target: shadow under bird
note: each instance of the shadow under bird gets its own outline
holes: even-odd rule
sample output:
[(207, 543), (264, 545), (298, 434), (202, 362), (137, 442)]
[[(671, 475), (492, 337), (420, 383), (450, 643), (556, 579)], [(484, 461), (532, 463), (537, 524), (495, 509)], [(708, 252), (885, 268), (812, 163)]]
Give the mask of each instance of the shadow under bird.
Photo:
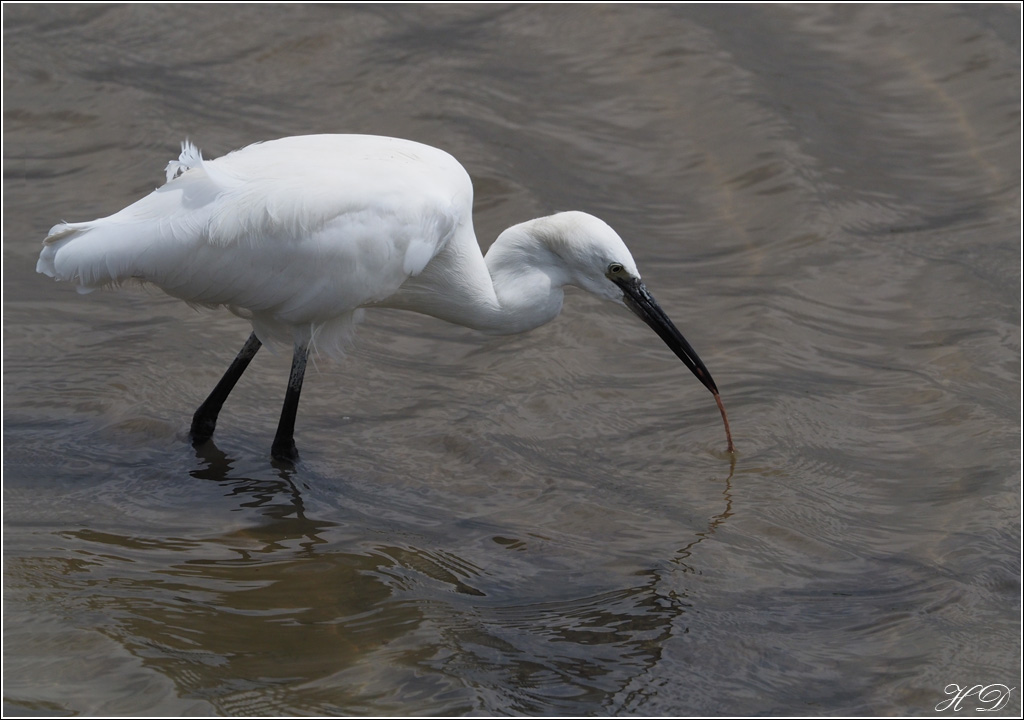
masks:
[(271, 456), (286, 463), (298, 460), (293, 430), (309, 348), (338, 353), (350, 337), (357, 314), (365, 307), (396, 308), (425, 314), (491, 334), (519, 334), (551, 321), (561, 311), (564, 287), (570, 284), (628, 308), (650, 326), (714, 396), (724, 421), (729, 453), (734, 451), (726, 413), (714, 380), (701, 359), (646, 289), (630, 252), (616, 232), (600, 219), (582, 212), (565, 212), (521, 223), (503, 231), (483, 256), (472, 223), (473, 186), (467, 172), (451, 155), (433, 147), (402, 139), (357, 135), (316, 135), (292, 137), (254, 144), (214, 160), (205, 159), (192, 143), (183, 143), (179, 159), (168, 164), (166, 185), (111, 216), (87, 222), (57, 224), (44, 240), (36, 271), (57, 279), (76, 283), (80, 293), (133, 280), (148, 282), (193, 305), (222, 306), (251, 322), (254, 330), (220, 381), (193, 416), (190, 434), (194, 446), (212, 438), (220, 408), (263, 342), (280, 341), (294, 345), (292, 367)]

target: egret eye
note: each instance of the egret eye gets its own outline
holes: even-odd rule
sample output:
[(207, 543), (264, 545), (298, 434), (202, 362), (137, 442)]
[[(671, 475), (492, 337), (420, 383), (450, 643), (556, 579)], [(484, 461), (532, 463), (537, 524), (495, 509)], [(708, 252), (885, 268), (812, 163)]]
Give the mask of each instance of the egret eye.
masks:
[(609, 275), (619, 275), (623, 273), (624, 269), (623, 265), (616, 263), (611, 263), (608, 267), (608, 271)]

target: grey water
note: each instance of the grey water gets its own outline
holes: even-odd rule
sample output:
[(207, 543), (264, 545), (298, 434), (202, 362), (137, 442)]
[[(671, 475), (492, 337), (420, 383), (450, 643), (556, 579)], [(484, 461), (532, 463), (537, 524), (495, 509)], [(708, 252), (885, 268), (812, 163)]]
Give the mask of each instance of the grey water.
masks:
[[(956, 715), (1021, 715), (1021, 14), (1017, 4), (993, 5), (3, 5), (3, 687), (5, 715)], [(195, 310), (156, 291), (128, 288), (85, 295), (33, 272), (41, 240), (54, 223), (106, 216), (154, 189), (186, 137), (212, 158), (261, 139), (320, 132), (387, 134), (438, 145), (462, 160), (476, 183), (476, 229), (484, 247), (507, 225), (563, 209), (584, 209), (606, 219), (627, 241), (650, 289), (712, 370), (728, 409), (739, 455), (731, 461), (714, 400), (650, 330), (624, 310), (576, 291), (557, 320), (527, 335), (493, 339), (413, 313), (370, 312), (344, 361), (313, 358), (296, 429), (302, 461), (294, 470), (276, 468), (267, 457), (287, 379), (289, 352), (260, 353), (227, 404), (213, 445), (196, 452), (186, 440), (189, 418), (247, 337), (248, 324), (222, 310)]]

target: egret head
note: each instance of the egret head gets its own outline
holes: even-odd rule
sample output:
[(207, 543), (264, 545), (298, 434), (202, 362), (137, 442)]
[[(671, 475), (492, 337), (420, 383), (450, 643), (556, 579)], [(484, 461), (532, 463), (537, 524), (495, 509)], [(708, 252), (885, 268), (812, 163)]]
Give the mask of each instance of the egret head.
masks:
[(712, 376), (695, 351), (658, 304), (642, 282), (632, 255), (618, 234), (602, 220), (583, 212), (566, 212), (543, 219), (547, 225), (544, 229), (548, 248), (561, 259), (571, 276), (571, 283), (605, 299), (624, 305), (652, 328), (694, 374), (708, 390), (717, 395), (718, 391)]
[(622, 302), (622, 292), (608, 275), (608, 269), (613, 266), (633, 277), (639, 277), (635, 262), (629, 250), (616, 232), (602, 220), (585, 212), (572, 211), (560, 213), (535, 221), (534, 231), (543, 238), (543, 245), (559, 259), (562, 269), (568, 274), (567, 283), (579, 287), (600, 297), (615, 302)]

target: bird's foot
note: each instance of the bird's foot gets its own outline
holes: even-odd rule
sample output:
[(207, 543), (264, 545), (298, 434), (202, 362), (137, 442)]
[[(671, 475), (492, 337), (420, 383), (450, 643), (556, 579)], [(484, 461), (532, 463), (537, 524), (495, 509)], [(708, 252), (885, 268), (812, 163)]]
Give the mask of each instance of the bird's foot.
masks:
[(197, 449), (212, 440), (212, 433), (200, 434), (193, 431), (189, 433), (189, 441), (192, 447)]
[(189, 433), (189, 437), (193, 447), (197, 447), (211, 439), (214, 433), (216, 425), (217, 416), (211, 417), (202, 414), (201, 408), (193, 417)]
[(198, 432), (193, 428), (189, 433), (189, 441), (192, 447), (197, 449), (205, 445), (212, 440), (213, 434), (212, 432)]
[(271, 456), (273, 460), (294, 465), (299, 459), (299, 453), (292, 437), (281, 441), (275, 440), (272, 446), (271, 452)]

